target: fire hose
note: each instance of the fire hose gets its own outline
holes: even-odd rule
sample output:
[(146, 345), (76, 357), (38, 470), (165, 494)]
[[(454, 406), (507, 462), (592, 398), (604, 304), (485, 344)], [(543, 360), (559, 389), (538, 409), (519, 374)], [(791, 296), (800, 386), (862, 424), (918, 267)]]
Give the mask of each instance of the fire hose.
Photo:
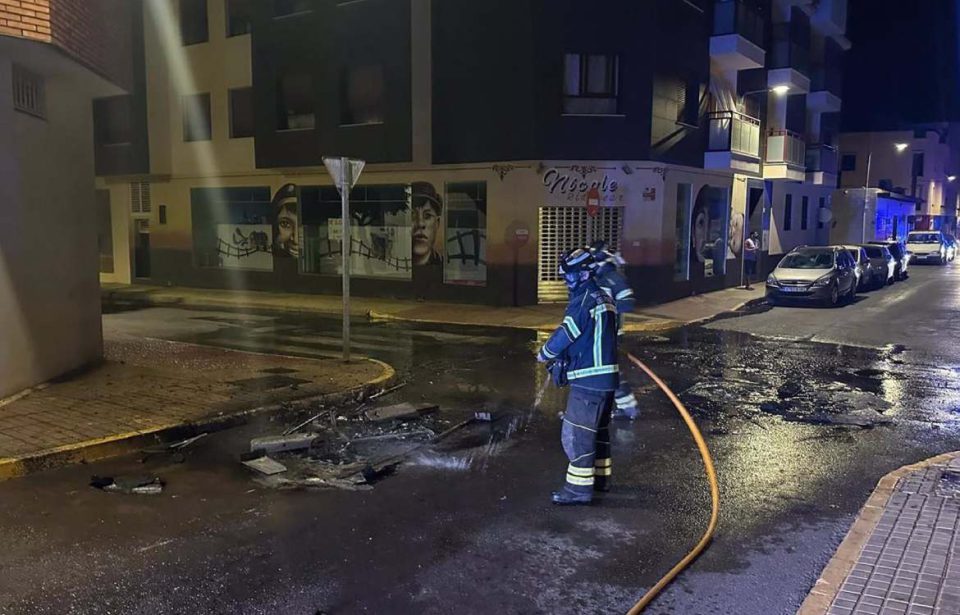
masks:
[(668, 397), (682, 417), (695, 441), (702, 457), (710, 487), (712, 502), (711, 516), (706, 531), (696, 546), (650, 589), (643, 596), (628, 612), (627, 615), (636, 615), (643, 611), (664, 588), (683, 570), (702, 553), (712, 539), (717, 525), (719, 513), (719, 489), (714, 465), (704, 438), (684, 405), (667, 385), (647, 366), (633, 355), (628, 353), (629, 360), (647, 374), (664, 393)]

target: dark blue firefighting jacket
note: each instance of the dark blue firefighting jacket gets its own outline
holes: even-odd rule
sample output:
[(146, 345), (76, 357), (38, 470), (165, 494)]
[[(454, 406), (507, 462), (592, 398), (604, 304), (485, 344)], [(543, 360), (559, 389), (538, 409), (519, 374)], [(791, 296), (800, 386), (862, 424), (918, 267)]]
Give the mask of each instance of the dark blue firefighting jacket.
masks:
[(636, 303), (634, 293), (624, 277), (612, 262), (608, 261), (600, 265), (595, 279), (599, 287), (614, 300), (618, 315), (618, 330), (623, 328), (623, 315), (634, 310)]
[(619, 383), (617, 351), (617, 313), (613, 300), (590, 278), (571, 294), (562, 324), (550, 337), (539, 352), (539, 359), (549, 361), (561, 359), (568, 362), (567, 377), (571, 386), (595, 390), (608, 391), (615, 390)]

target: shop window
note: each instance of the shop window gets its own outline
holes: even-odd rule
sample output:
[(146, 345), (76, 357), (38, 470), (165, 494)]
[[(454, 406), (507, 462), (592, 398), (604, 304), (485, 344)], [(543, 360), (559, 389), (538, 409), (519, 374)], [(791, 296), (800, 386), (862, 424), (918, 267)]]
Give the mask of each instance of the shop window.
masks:
[(564, 114), (583, 115), (609, 115), (618, 113), (619, 81), (619, 56), (604, 54), (585, 54), (567, 53), (564, 62), (564, 91), (563, 110)]
[(191, 188), (191, 210), (195, 264), (200, 267), (269, 271), (273, 271), (273, 229), (276, 216), (271, 203), (271, 190), (266, 187), (245, 187), (241, 188)]
[(274, 17), (283, 17), (311, 12), (311, 4), (310, 0), (274, 0)]
[(226, 0), (227, 37), (237, 36), (251, 33), (251, 0)]
[(315, 127), (314, 101), (312, 89), (313, 85), (311, 75), (304, 73), (291, 73), (281, 77), (278, 84), (277, 130), (309, 130)]
[(464, 182), (460, 183), (448, 183), (446, 187), (445, 237), (446, 251), (444, 265), (444, 282), (451, 284), (476, 285), (481, 286), (486, 284), (486, 229), (487, 203), (485, 182)]
[(182, 97), (182, 104), (183, 140), (187, 142), (202, 141), (209, 141), (212, 136), (210, 94), (203, 94), (187, 95)]
[(801, 203), (801, 230), (808, 230), (809, 210), (809, 200), (807, 196), (803, 196)]
[(674, 268), (674, 280), (679, 281), (690, 280), (690, 249), (691, 243), (688, 239), (691, 235), (690, 227), (691, 203), (691, 184), (677, 184), (676, 213), (675, 235), (676, 257)]
[(788, 194), (785, 197), (784, 211), (783, 230), (786, 231), (790, 231), (792, 228), (792, 195)]
[(230, 138), (237, 138), (254, 137), (254, 120), (252, 88), (248, 88), (229, 89), (230, 115)]
[[(412, 257), (413, 243), (411, 217), (411, 188), (407, 185), (372, 185), (354, 187), (350, 195), (351, 220), (350, 235), (350, 261), (351, 275), (377, 278), (407, 280), (412, 278)], [(340, 275), (342, 271), (342, 226), (340, 193), (334, 187), (316, 186), (303, 186), (300, 190), (300, 208), (302, 245), (300, 271), (305, 273)]]
[(384, 98), (384, 80), (383, 69), (380, 64), (346, 68), (341, 79), (341, 125), (354, 125), (381, 124), (384, 120), (383, 104)]
[(207, 4), (206, 0), (180, 0), (180, 24), (182, 41), (183, 45), (189, 45), (206, 42), (208, 39), (208, 29)]

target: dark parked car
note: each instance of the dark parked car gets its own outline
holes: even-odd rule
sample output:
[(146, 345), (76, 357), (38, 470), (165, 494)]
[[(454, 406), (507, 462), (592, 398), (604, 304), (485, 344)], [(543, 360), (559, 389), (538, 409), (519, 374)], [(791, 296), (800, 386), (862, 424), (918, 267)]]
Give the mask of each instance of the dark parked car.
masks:
[(887, 248), (895, 259), (895, 280), (903, 280), (907, 279), (911, 256), (906, 247), (905, 243), (898, 241), (878, 241), (876, 242), (869, 242), (870, 244), (883, 246)]
[(808, 247), (804, 246), (793, 250), (784, 257), (768, 278), (766, 286), (766, 296), (769, 303), (774, 305), (788, 301), (811, 301), (833, 306), (839, 304), (843, 299), (851, 300), (855, 297), (857, 290), (856, 262), (847, 250), (836, 246), (820, 247)]
[(896, 261), (888, 249), (883, 246), (871, 244), (863, 245), (871, 264), (870, 272), (872, 273), (868, 286), (878, 287), (894, 283), (896, 272)]

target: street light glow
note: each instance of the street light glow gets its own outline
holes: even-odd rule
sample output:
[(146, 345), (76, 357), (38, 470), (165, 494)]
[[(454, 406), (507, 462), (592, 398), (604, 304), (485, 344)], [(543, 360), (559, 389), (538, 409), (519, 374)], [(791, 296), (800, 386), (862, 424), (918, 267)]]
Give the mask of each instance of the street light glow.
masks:
[(788, 93), (790, 89), (790, 85), (778, 85), (771, 88), (771, 90), (774, 94), (778, 96), (782, 96)]
[(896, 142), (895, 147), (898, 153), (902, 153), (909, 145), (906, 143), (897, 143)]
[(955, 175), (949, 175), (946, 179), (950, 182), (954, 182), (957, 178), (957, 176)]

